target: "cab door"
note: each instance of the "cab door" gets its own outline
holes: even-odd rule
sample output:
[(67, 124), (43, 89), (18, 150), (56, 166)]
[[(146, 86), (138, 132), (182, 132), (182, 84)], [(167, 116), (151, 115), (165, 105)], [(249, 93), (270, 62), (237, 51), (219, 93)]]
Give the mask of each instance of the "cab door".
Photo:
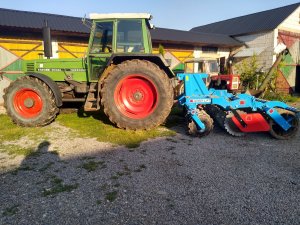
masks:
[(89, 43), (88, 55), (87, 55), (89, 75), (89, 81), (93, 82), (97, 82), (102, 73), (106, 67), (108, 61), (113, 52), (114, 46), (114, 23), (113, 19), (112, 21), (108, 21), (94, 22)]

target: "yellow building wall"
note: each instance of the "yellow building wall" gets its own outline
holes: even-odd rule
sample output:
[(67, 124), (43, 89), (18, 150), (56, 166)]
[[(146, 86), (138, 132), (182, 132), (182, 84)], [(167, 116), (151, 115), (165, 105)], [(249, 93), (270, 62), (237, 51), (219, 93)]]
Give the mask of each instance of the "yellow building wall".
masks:
[[(12, 53), (25, 60), (38, 59), (42, 57), (43, 57), (44, 52), (43, 51), (43, 41), (41, 40), (16, 39), (8, 38), (0, 38), (0, 46), (4, 48)], [(86, 42), (86, 44), (82, 43), (66, 42), (59, 42), (58, 40), (58, 58), (80, 58), (85, 56), (88, 45)], [(55, 51), (54, 48), (53, 51)]]
[(42, 41), (36, 40), (15, 39), (8, 38), (0, 38), (0, 46), (6, 49), (23, 59), (29, 60), (30, 59), (35, 59), (39, 58), (39, 54), (43, 54), (43, 46)]

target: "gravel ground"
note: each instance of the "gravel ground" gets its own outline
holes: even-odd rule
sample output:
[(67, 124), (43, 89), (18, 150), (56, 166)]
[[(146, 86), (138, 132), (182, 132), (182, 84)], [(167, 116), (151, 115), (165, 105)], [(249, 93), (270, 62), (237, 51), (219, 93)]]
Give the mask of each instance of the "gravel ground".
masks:
[(251, 134), (241, 138), (233, 138), (217, 127), (209, 136), (201, 139), (187, 136), (182, 126), (175, 127), (179, 134), (171, 138), (160, 138), (142, 143), (139, 148), (133, 149), (112, 146), (106, 143), (100, 143), (93, 139), (78, 139), (68, 140), (68, 135), (60, 135), (68, 131), (54, 123), (61, 132), (49, 138), (50, 143), (40, 142), (39, 153), (26, 158), (19, 157), (13, 158), (0, 154), (1, 173), (0, 178), (0, 224), (102, 224), (106, 225), (113, 224), (131, 225), (148, 224), (229, 224), (300, 224), (300, 131), (292, 141), (275, 141), (266, 134)]

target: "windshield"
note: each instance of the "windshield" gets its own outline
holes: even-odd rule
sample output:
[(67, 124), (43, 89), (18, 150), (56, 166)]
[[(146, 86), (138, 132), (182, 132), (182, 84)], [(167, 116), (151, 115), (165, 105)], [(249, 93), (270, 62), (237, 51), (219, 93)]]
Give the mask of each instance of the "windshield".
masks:
[(118, 26), (117, 31), (118, 29), (117, 36), (117, 52), (143, 52), (145, 51), (143, 42), (142, 21), (140, 20), (122, 20), (118, 22)]

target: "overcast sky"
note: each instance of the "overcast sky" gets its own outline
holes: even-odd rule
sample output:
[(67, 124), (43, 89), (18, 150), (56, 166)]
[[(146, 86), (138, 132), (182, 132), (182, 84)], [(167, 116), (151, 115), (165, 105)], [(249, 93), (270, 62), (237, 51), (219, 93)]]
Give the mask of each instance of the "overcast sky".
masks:
[(81, 17), (92, 12), (101, 13), (132, 12), (150, 12), (154, 17), (152, 23), (154, 23), (156, 27), (160, 27), (177, 29), (188, 30), (196, 26), (202, 25), (214, 22), (239, 16), (275, 8), (299, 2), (299, 0), (0, 0), (0, 8), (14, 9), (19, 10), (40, 12), (72, 16)]

